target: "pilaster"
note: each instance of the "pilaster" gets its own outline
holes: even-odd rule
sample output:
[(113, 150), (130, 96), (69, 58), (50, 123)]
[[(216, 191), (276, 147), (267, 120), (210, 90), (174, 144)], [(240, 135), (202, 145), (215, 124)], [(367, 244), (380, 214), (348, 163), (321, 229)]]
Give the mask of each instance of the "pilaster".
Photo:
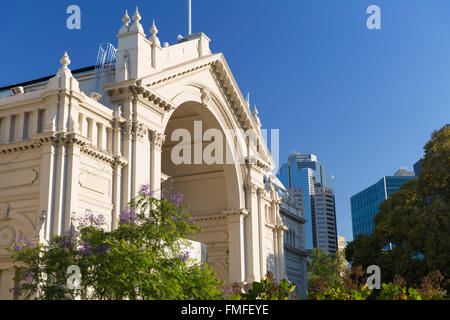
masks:
[(249, 213), (244, 209), (239, 210), (234, 210), (226, 212), (228, 216), (228, 233), (230, 236), (228, 242), (229, 250), (229, 283), (241, 283), (245, 281), (246, 277), (245, 268), (246, 270), (245, 261), (245, 249), (244, 242), (245, 244), (244, 233), (244, 219)]
[(246, 240), (246, 282), (259, 281), (261, 277), (260, 270), (260, 262), (259, 233), (259, 227), (257, 187), (254, 183), (247, 183), (246, 187), (247, 203), (247, 208), (249, 212), (245, 222)]

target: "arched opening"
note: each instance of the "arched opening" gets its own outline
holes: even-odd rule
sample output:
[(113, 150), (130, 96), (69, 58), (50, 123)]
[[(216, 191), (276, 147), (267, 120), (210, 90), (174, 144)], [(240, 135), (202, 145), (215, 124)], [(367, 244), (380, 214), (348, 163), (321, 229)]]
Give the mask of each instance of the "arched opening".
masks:
[(238, 174), (238, 168), (234, 162), (227, 161), (227, 153), (230, 149), (230, 143), (226, 137), (224, 129), (211, 111), (199, 102), (189, 101), (178, 106), (171, 116), (165, 129), (165, 139), (162, 150), (161, 169), (163, 181), (162, 188), (171, 192), (181, 192), (183, 196), (183, 203), (189, 205), (189, 212), (199, 223), (203, 230), (193, 239), (207, 244), (207, 263), (213, 267), (221, 279), (226, 281), (228, 277), (229, 232), (226, 219), (219, 219), (213, 223), (200, 219), (206, 217), (219, 216), (225, 211), (240, 207), (240, 192)]

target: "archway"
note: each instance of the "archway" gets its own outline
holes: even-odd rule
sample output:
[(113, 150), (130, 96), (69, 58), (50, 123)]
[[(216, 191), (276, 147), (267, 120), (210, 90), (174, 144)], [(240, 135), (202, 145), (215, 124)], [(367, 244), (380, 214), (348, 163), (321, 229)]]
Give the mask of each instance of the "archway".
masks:
[[(207, 244), (207, 263), (214, 268), (222, 280), (229, 281), (229, 236), (228, 222), (223, 213), (241, 207), (243, 196), (239, 181), (240, 168), (238, 164), (227, 161), (226, 156), (234, 142), (228, 140), (223, 127), (212, 111), (197, 101), (187, 101), (178, 106), (171, 115), (164, 132), (165, 138), (162, 150), (162, 158), (161, 169), (163, 180), (163, 190), (169, 190), (173, 192), (181, 192), (183, 196), (183, 203), (190, 206), (188, 210), (202, 228), (204, 232), (197, 234), (194, 240)], [(207, 159), (207, 155), (212, 155), (214, 159)], [(221, 146), (220, 150), (217, 146)]]

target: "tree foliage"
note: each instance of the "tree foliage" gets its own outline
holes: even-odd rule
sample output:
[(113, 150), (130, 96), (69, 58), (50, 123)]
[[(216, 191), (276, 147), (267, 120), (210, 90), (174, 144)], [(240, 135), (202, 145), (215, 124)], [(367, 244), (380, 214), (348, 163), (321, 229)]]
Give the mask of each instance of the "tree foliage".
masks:
[[(34, 244), (27, 240), (18, 241), (12, 253), (16, 261), (16, 274), (15, 281), (20, 284), (14, 289), (15, 294), (25, 299), (214, 299), (222, 298), (223, 294), (218, 287), (222, 284), (212, 270), (204, 264), (200, 264), (189, 258), (188, 252), (183, 251), (188, 245), (186, 239), (200, 230), (184, 206), (180, 204), (181, 196), (153, 197), (149, 186), (142, 186), (138, 196), (120, 216), (120, 225), (113, 231), (104, 231), (104, 218), (89, 211), (77, 230), (73, 230), (62, 236), (55, 237), (48, 243)], [(67, 274), (68, 266), (76, 266), (80, 269), (81, 283), (79, 287), (68, 278), (71, 274)]]
[(308, 276), (308, 288), (311, 290), (318, 290), (325, 285), (331, 285), (340, 279), (340, 274), (344, 271), (343, 262), (340, 256), (341, 254), (340, 252), (333, 254), (327, 254), (323, 249), (319, 248), (313, 248), (307, 260)]
[[(431, 140), (424, 147), (425, 155), (421, 164), (422, 168), (418, 177), (406, 183), (379, 206), (379, 212), (374, 219), (375, 226), (372, 234), (358, 236), (353, 242), (349, 243), (346, 249), (346, 259), (353, 265), (361, 265), (365, 268), (374, 264), (380, 266), (383, 282), (392, 282), (395, 275), (401, 275), (409, 285), (419, 285), (421, 279), (428, 274), (436, 270), (440, 270), (446, 280), (450, 278), (450, 224), (450, 127), (446, 126), (432, 134)], [(386, 251), (386, 247), (392, 245), (392, 249)]]

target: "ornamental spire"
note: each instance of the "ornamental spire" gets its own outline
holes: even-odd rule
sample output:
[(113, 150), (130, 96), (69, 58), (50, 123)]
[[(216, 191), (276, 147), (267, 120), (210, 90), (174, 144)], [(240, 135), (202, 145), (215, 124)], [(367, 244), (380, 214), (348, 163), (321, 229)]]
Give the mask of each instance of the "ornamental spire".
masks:
[(256, 104), (254, 106), (253, 115), (255, 120), (258, 127), (259, 129), (261, 126), (261, 122), (258, 116), (258, 112), (259, 113), (257, 109)]
[(140, 24), (141, 16), (138, 10), (138, 8), (136, 5), (136, 10), (133, 16), (133, 20), (135, 24)]
[(157, 36), (158, 30), (155, 24), (155, 20), (153, 18), (153, 23), (151, 28), (150, 29), (151, 37), (149, 38), (150, 42), (151, 42), (159, 46), (160, 46), (160, 41), (158, 37)]
[(60, 58), (60, 63), (62, 66), (61, 70), (62, 69), (65, 70), (69, 68), (67, 67), (71, 62), (69, 57), (66, 50), (65, 52), (61, 59)]
[(155, 20), (153, 18), (153, 23), (151, 29), (150, 28), (150, 32), (152, 36), (152, 37), (156, 37), (156, 35), (158, 32), (158, 30), (155, 24)]
[(130, 28), (130, 31), (136, 31), (144, 33), (143, 28), (140, 22), (141, 18), (141, 16), (138, 10), (138, 7), (136, 7), (136, 10), (132, 18), (134, 22)]
[(128, 13), (126, 9), (125, 11), (125, 14), (123, 18), (122, 17), (122, 21), (124, 25), (125, 26), (129, 26), (130, 20), (131, 22), (129, 15), (128, 17)]
[(122, 19), (123, 24), (120, 29), (119, 32), (119, 34), (126, 33), (128, 32), (130, 28), (129, 25), (130, 21), (131, 21), (129, 16), (127, 10), (125, 10), (125, 13)]

